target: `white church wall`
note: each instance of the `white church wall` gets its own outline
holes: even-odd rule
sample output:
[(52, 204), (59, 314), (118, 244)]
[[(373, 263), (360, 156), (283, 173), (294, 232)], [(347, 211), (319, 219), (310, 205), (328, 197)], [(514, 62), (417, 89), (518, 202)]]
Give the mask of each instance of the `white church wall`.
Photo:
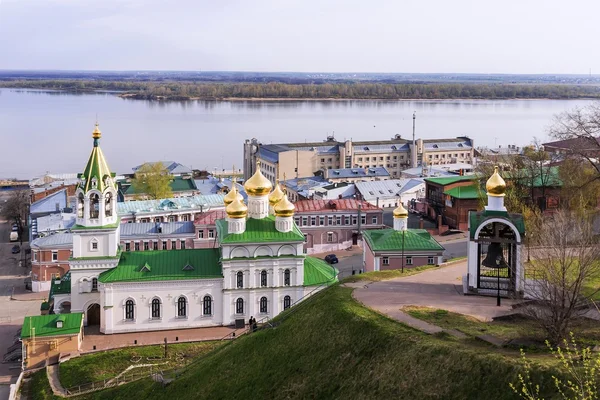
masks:
[[(116, 229), (108, 231), (103, 231), (91, 230), (83, 232), (77, 230), (73, 237), (73, 258), (88, 257), (99, 257), (112, 256), (116, 255), (119, 241), (119, 229)], [(97, 243), (94, 247), (93, 243)]]
[(265, 244), (247, 245), (249, 244), (229, 245), (222, 245), (222, 251), (223, 259), (227, 259), (239, 257), (250, 257), (252, 258), (260, 256), (298, 255), (303, 255), (303, 242), (297, 243), (285, 243)]

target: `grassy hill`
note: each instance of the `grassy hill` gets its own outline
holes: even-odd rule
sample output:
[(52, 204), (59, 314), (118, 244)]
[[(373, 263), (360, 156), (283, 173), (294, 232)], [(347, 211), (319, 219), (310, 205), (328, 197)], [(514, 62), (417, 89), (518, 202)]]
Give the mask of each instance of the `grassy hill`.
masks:
[[(256, 332), (224, 346), (192, 366), (180, 377), (165, 388), (149, 379), (94, 394), (87, 398), (100, 399), (242, 399), (338, 398), (349, 399), (382, 398), (415, 399), (516, 399), (507, 382), (515, 382), (520, 365), (515, 354), (499, 354), (492, 348), (473, 342), (459, 342), (447, 336), (432, 337), (413, 330), (365, 308), (351, 298), (351, 289), (336, 286), (305, 303), (277, 328)], [(552, 390), (550, 372), (544, 368), (534, 371), (533, 379), (542, 385), (542, 390)], [(546, 398), (552, 397), (550, 392), (545, 392)]]

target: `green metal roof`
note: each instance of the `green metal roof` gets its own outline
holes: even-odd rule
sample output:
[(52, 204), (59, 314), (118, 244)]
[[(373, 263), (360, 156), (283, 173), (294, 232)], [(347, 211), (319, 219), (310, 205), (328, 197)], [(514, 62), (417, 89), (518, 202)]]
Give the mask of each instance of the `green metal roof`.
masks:
[[(172, 192), (194, 191), (198, 190), (194, 180), (195, 179), (189, 178), (184, 179), (182, 176), (173, 176), (171, 180), (170, 185)], [(132, 184), (126, 189), (125, 194), (130, 195), (140, 194), (142, 193), (136, 190), (135, 185)]]
[(481, 192), (477, 185), (471, 185), (469, 186), (463, 186), (455, 187), (451, 189), (444, 191), (444, 195), (445, 194), (458, 199), (477, 199), (481, 197)]
[(443, 251), (444, 247), (439, 244), (425, 229), (409, 229), (405, 231), (397, 231), (393, 229), (384, 229), (382, 230), (366, 230), (361, 233), (373, 251), (401, 251), (404, 245), (404, 251)]
[(54, 295), (61, 294), (71, 294), (71, 276), (69, 270), (60, 280), (60, 284), (56, 284), (56, 279), (51, 280), (51, 285), (48, 298), (48, 303), (53, 299)]
[(93, 230), (108, 229), (112, 229), (116, 228), (120, 226), (120, 218), (119, 216), (117, 220), (115, 223), (107, 225), (101, 226), (89, 226), (75, 225), (70, 229), (73, 230)]
[(232, 234), (228, 233), (228, 222), (224, 219), (216, 221), (218, 236), (222, 244), (250, 243), (283, 242), (304, 242), (304, 236), (294, 222), (292, 231), (283, 233), (278, 231), (275, 226), (275, 217), (270, 216), (262, 219), (255, 219), (251, 218), (247, 219), (245, 232), (238, 234)]
[(526, 186), (541, 187), (562, 187), (564, 182), (560, 179), (559, 166), (553, 166), (551, 167), (546, 167), (540, 177), (539, 170), (533, 178), (531, 171), (523, 169), (515, 171), (514, 173), (509, 172), (505, 173), (507, 181), (520, 181), (520, 183)]
[[(196, 249), (178, 250), (123, 252), (117, 266), (100, 274), (99, 281), (103, 283), (124, 282), (132, 282), (199, 279), (223, 278), (220, 262), (220, 249), (210, 249)], [(145, 265), (149, 266), (145, 271), (141, 271)], [(188, 265), (194, 268), (184, 269)]]
[(304, 286), (314, 286), (334, 283), (338, 281), (337, 276), (337, 269), (320, 259), (306, 256), (304, 263)]
[[(25, 317), (21, 332), (21, 339), (31, 338), (34, 334), (37, 337), (53, 336), (72, 335), (76, 335), (80, 333), (84, 314), (81, 312), (75, 312), (77, 313), (60, 314), (56, 314)], [(61, 320), (63, 324), (62, 328), (57, 328), (57, 321)]]
[(443, 177), (425, 178), (424, 180), (431, 183), (438, 184), (443, 186), (459, 182), (468, 181), (473, 181), (477, 180), (477, 177), (473, 175), (469, 176), (451, 176)]
[(470, 238), (474, 239), (477, 228), (481, 225), (487, 220), (493, 218), (498, 218), (505, 219), (509, 221), (514, 224), (520, 234), (523, 235), (525, 232), (525, 224), (524, 220), (523, 215), (519, 214), (509, 214), (508, 212), (498, 211), (491, 211), (483, 210), (485, 211), (473, 212), (469, 212), (469, 218)]
[[(97, 184), (96, 189), (103, 192), (106, 187), (104, 180), (107, 177), (113, 177), (116, 175), (111, 172), (101, 149), (98, 143), (99, 139), (95, 139), (93, 148), (84, 171), (83, 173), (78, 175), (79, 178), (85, 178), (84, 186), (79, 185), (85, 193), (92, 189), (92, 179), (96, 177)], [(116, 189), (116, 186), (113, 180), (112, 187)]]

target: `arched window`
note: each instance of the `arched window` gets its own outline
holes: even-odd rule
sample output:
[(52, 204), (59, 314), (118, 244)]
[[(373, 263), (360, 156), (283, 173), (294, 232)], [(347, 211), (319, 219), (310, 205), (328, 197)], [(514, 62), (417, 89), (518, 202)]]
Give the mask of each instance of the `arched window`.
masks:
[(284, 272), (284, 285), (286, 286), (290, 286), (290, 276), (291, 274), (289, 269), (286, 269)]
[(108, 191), (105, 195), (105, 216), (107, 217), (111, 217), (112, 215), (113, 210), (112, 209), (112, 194), (109, 192)]
[(268, 312), (267, 303), (267, 298), (265, 297), (261, 297), (260, 302), (260, 312), (262, 313), (266, 313)]
[(93, 219), (97, 219), (99, 216), (99, 195), (95, 193), (94, 193), (90, 195), (90, 218)]
[(244, 312), (244, 301), (242, 298), (238, 298), (236, 301), (236, 314), (243, 314)]
[(285, 310), (291, 307), (291, 297), (288, 295), (287, 294), (284, 298), (283, 303), (283, 309)]
[(160, 299), (156, 298), (153, 298), (151, 304), (151, 318), (154, 319), (160, 319), (161, 317), (161, 303)]
[(187, 301), (185, 297), (184, 296), (180, 296), (177, 301), (177, 315), (179, 318), (183, 318), (187, 316)]
[(239, 271), (236, 275), (237, 279), (237, 283), (236, 287), (239, 288), (243, 288), (243, 272)]
[(83, 193), (80, 193), (78, 196), (77, 209), (77, 215), (79, 218), (83, 218), (84, 216), (84, 197)]
[(125, 306), (125, 319), (128, 320), (134, 320), (135, 312), (135, 305), (133, 300), (130, 299), (126, 301)]
[(212, 299), (209, 295), (205, 295), (203, 299), (203, 315), (212, 315)]
[(96, 278), (92, 278), (92, 287), (91, 291), (93, 292), (97, 292), (98, 290), (98, 279)]
[(260, 276), (260, 286), (262, 287), (266, 287), (267, 285), (267, 272), (266, 270), (262, 270)]

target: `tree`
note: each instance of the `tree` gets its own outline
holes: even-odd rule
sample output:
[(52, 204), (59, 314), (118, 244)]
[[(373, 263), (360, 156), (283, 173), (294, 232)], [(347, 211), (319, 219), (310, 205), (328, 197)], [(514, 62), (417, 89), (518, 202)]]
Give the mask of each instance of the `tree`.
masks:
[(28, 190), (17, 190), (13, 192), (7, 200), (2, 209), (2, 214), (8, 221), (17, 225), (17, 231), (19, 235), (20, 244), (22, 245), (23, 241), (23, 234), (25, 230), (26, 223), (29, 210), (30, 200), (30, 194)]
[(592, 285), (593, 280), (600, 277), (600, 245), (593, 235), (591, 218), (566, 210), (561, 210), (551, 216), (547, 216), (539, 221), (538, 234), (531, 238), (531, 244), (538, 248), (526, 272), (526, 294), (535, 301), (523, 308), (523, 312), (533, 318), (546, 331), (548, 339), (553, 343), (558, 343), (567, 336), (573, 321), (587, 312), (592, 303), (592, 299), (600, 289)]
[(145, 163), (136, 171), (132, 183), (136, 193), (142, 197), (147, 197), (151, 199), (162, 199), (172, 197), (172, 190), (170, 184), (172, 180), (172, 176), (163, 164), (159, 162), (154, 163)]

